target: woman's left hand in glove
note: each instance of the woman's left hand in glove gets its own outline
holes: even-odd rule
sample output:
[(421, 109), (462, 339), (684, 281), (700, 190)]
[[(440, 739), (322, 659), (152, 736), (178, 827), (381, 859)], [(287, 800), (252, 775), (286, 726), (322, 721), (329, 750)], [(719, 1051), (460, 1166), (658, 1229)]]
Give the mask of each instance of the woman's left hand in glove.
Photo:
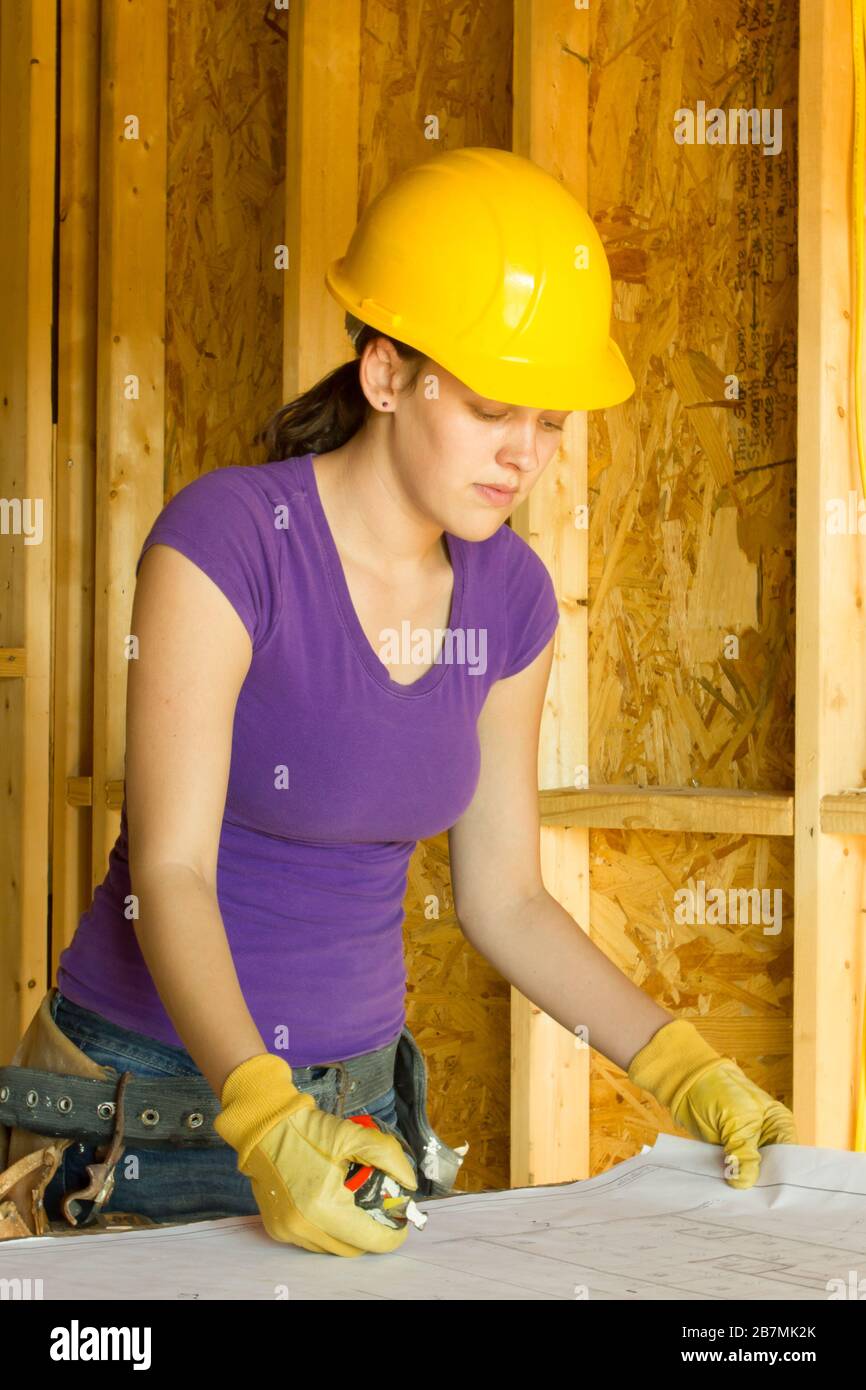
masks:
[(627, 1072), (630, 1081), (653, 1094), (670, 1112), (675, 1122), (699, 1140), (724, 1146), (726, 1182), (736, 1189), (752, 1188), (760, 1171), (760, 1147), (776, 1143), (797, 1143), (793, 1113), (750, 1080), (734, 1061), (715, 1052), (687, 1019), (676, 1019), (663, 1026), (633, 1058)]

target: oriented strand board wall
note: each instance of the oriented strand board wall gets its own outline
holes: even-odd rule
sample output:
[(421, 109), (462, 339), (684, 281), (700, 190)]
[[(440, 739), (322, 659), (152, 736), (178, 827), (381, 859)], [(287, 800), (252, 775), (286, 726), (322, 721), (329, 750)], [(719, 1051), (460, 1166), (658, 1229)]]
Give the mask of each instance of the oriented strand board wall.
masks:
[[(698, 1018), (702, 1036), (724, 1054), (732, 1056), (758, 1084), (790, 1106), (792, 1102), (793, 880), (793, 842), (790, 837), (689, 834), (610, 830), (591, 833), (591, 937), (633, 980), (672, 1013)], [(594, 1174), (635, 1154), (659, 1132), (682, 1133), (652, 1098), (632, 1087), (621, 1070), (597, 1053), (591, 1055), (591, 1167)], [(677, 889), (691, 884), (699, 894), (703, 885), (724, 890), (726, 905), (746, 900), (732, 896), (740, 891), (771, 889), (760, 903), (761, 921), (751, 911), (741, 923), (678, 920)]]
[(166, 387), (166, 498), (212, 467), (260, 462), (251, 437), (280, 406), (283, 272), (274, 266), (274, 248), (285, 241), (284, 208), (287, 45), (287, 15), (255, 0), (235, 0), (223, 5), (189, 5), (172, 0), (169, 16)]
[[(475, 145), (511, 148), (512, 4), (505, 0), (479, 0), (473, 4), (454, 4), (449, 0), (362, 0), (361, 97), (359, 153), (359, 215), (387, 180), (402, 169), (444, 150)], [(438, 138), (424, 138), (432, 117), (438, 120)]]
[(446, 1142), (456, 1146), (468, 1140), (470, 1147), (456, 1184), (458, 1190), (478, 1191), (509, 1186), (510, 1088), (510, 986), (463, 936), (455, 918), (449, 871), (447, 835), (422, 842), (410, 862), (404, 931), (407, 961), (407, 1022), (427, 1060), (429, 1087), (428, 1106), (431, 1123)]
[[(789, 790), (793, 784), (794, 596), (797, 265), (796, 232), (797, 8), (763, 0), (733, 0), (707, 11), (681, 0), (603, 0), (592, 8), (589, 205), (611, 255), (618, 333), (638, 384), (627, 406), (590, 416), (590, 782)], [(790, 1019), (792, 841), (595, 832), (591, 835), (593, 938), (666, 1007), (705, 1019)], [(634, 1153), (656, 1130), (655, 1112), (596, 1054), (593, 1076), (593, 1172)], [(785, 923), (779, 936), (762, 935), (761, 928), (674, 923), (674, 893), (700, 879), (710, 886), (754, 886), (784, 892)], [(705, 106), (782, 109), (782, 151), (765, 156), (760, 145), (676, 144), (674, 112)], [(754, 1078), (790, 1104), (790, 1040), (779, 1053), (747, 1059)], [(739, 377), (739, 401), (724, 396), (727, 375)]]
[[(393, 0), (365, 0), (362, 7), (361, 100), (359, 150), (359, 215), (378, 190), (403, 168), (444, 150), (472, 145), (511, 148), (512, 5), (508, 0), (483, 0), (475, 5), (454, 5), (445, 0), (398, 3)], [(509, 1186), (510, 1045), (508, 984), (465, 940), (455, 920), (448, 867), (447, 836), (421, 843), (410, 864), (405, 927), (408, 983), (407, 1022), (427, 1057), (430, 1084), (429, 1111), (432, 1124), (451, 1145), (469, 1141), (470, 1148), (456, 1185), (461, 1191)], [(439, 120), (439, 139), (425, 139), (425, 127), (431, 116)]]

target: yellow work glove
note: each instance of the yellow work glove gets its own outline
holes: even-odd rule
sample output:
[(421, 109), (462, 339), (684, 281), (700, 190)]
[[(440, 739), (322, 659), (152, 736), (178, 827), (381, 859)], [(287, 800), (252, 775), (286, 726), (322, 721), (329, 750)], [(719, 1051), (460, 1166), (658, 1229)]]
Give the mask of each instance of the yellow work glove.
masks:
[(298, 1245), (314, 1252), (353, 1256), (366, 1252), (388, 1253), (401, 1245), (408, 1235), (408, 1226), (394, 1231), (356, 1205), (352, 1193), (344, 1184), (350, 1162), (357, 1161), (386, 1171), (407, 1189), (417, 1190), (416, 1175), (397, 1138), (327, 1113), (317, 1106), (313, 1097), (294, 1086), (290, 1064), (274, 1054), (266, 1053), (247, 1059), (229, 1074), (221, 1091), (222, 1110), (213, 1123), (218, 1133), (238, 1154), (238, 1169), (250, 1178), (255, 1199), (268, 1234), (277, 1241)]
[(733, 1060), (718, 1054), (687, 1019), (677, 1019), (663, 1026), (633, 1058), (627, 1070), (629, 1081), (654, 1095), (670, 1112), (675, 1122), (699, 1140), (724, 1146), (725, 1157), (734, 1171), (726, 1180), (733, 1188), (746, 1189), (754, 1185), (760, 1169), (759, 1148), (772, 1143), (797, 1143), (793, 1113), (750, 1080)]

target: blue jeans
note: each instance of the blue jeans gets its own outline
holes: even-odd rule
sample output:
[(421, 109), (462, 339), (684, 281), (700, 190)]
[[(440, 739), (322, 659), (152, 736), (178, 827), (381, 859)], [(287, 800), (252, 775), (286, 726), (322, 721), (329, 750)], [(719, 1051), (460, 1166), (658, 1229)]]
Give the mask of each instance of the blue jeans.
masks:
[[(218, 1146), (195, 1148), (143, 1145), (136, 1149), (126, 1148), (115, 1168), (115, 1188), (100, 1210), (138, 1214), (156, 1221), (197, 1220), (259, 1214), (249, 1178), (238, 1170), (236, 1151), (222, 1141)], [(141, 1076), (189, 1076), (205, 1079), (187, 1051), (120, 1027), (63, 996), (58, 989), (51, 1012), (59, 1029), (94, 1062)], [(96, 1162), (96, 1145), (73, 1143), (65, 1150), (59, 1167), (43, 1195), (47, 1219), (66, 1222), (59, 1204), (65, 1193), (80, 1191), (90, 1180), (86, 1165)], [(386, 1132), (397, 1132), (396, 1096), (393, 1086), (366, 1106), (345, 1109), (343, 1117), (369, 1113)], [(312, 1069), (313, 1081), (297, 1087), (316, 1096), (317, 1082), (327, 1071), (326, 1067)], [(82, 1202), (78, 1221), (83, 1221), (91, 1209), (91, 1202)]]

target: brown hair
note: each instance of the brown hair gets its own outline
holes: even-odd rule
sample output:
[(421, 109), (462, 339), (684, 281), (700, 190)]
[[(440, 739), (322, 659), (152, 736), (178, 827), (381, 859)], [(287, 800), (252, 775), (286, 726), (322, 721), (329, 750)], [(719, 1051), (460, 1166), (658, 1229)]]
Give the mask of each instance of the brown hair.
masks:
[(253, 444), (263, 443), (267, 454), (266, 463), (311, 453), (327, 453), (340, 447), (350, 439), (365, 422), (370, 406), (360, 385), (359, 366), (361, 356), (367, 343), (379, 337), (389, 337), (401, 359), (416, 365), (406, 389), (413, 391), (426, 356), (418, 350), (366, 324), (347, 311), (345, 318), (346, 329), (354, 345), (356, 358), (334, 369), (310, 388), (282, 407), (253, 438)]

